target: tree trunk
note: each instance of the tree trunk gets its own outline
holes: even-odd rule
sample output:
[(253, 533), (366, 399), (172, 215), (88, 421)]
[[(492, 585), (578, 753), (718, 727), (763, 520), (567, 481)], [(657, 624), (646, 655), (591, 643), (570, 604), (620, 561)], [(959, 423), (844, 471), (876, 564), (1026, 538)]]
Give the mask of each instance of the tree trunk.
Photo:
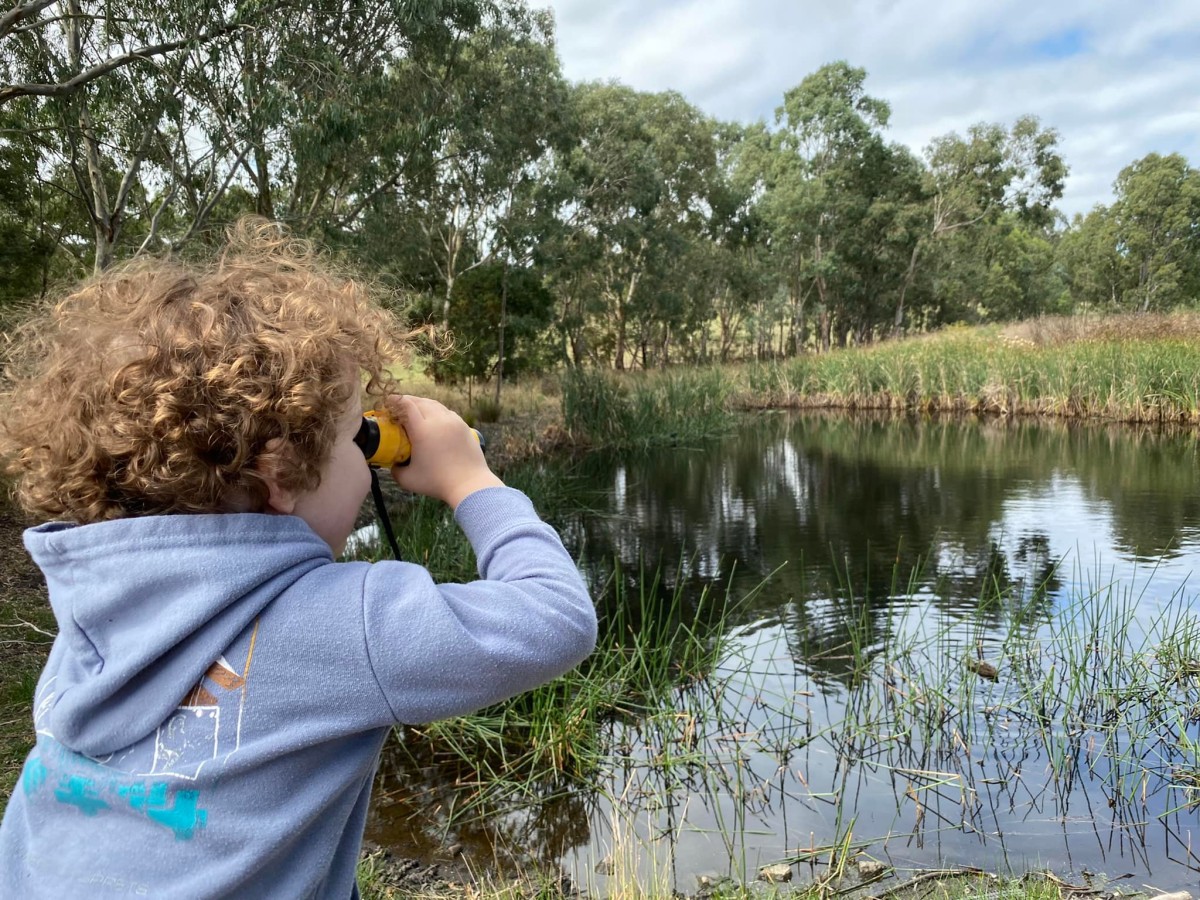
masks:
[(906, 294), (915, 279), (915, 269), (920, 248), (920, 240), (914, 246), (914, 247), (902, 286), (900, 291), (896, 310), (893, 321), (892, 333), (893, 337), (899, 337), (902, 331), (905, 307)]
[[(253, 106), (247, 110), (247, 116), (253, 130), (253, 142), (251, 175), (255, 188), (255, 209), (258, 214), (272, 220), (276, 218), (270, 182), (270, 158), (266, 143), (266, 136), (262, 128), (257, 106)], [(256, 44), (257, 34), (253, 29), (246, 29), (243, 44), (245, 62), (243, 72), (243, 89), (247, 98), (258, 98), (263, 76), (259, 64)]]
[(501, 287), (500, 310), (498, 329), (498, 355), (496, 371), (495, 406), (498, 414), (501, 404), (501, 396), (504, 373), (505, 351), (505, 332), (509, 266), (506, 254), (503, 265)]

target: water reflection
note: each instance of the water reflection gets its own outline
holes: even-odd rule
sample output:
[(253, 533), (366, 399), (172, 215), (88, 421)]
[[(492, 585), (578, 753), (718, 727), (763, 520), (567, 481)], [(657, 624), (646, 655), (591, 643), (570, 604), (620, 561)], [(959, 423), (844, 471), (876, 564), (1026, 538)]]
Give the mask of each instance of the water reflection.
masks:
[[(615, 719), (608, 724), (613, 767), (593, 788), (555, 791), (551, 802), (493, 815), (459, 834), (493, 856), (501, 843), (542, 864), (565, 860), (585, 885), (625, 829), (663, 854), (674, 888), (691, 892), (696, 874), (729, 872), (752, 877), (755, 866), (781, 860), (819, 864), (832, 842), (853, 838), (893, 864), (1046, 865), (1063, 872), (1102, 868), (1132, 870), (1164, 887), (1185, 886), (1200, 866), (1192, 850), (1200, 790), (1200, 627), (1192, 614), (1188, 580), (1200, 552), (1200, 471), (1193, 434), (1073, 424), (762, 414), (712, 445), (632, 458), (593, 458), (573, 474), (597, 502), (563, 522), (564, 536), (597, 585), (621, 579), (627, 594), (679, 592), (693, 604), (715, 591), (741, 600), (731, 612), (726, 663), (712, 678), (680, 688), (675, 709), (659, 720)], [(455, 772), (409, 765), (383, 771), (407, 818), (436, 833), (429, 809), (449, 811), (456, 802)], [(995, 682), (964, 666), (966, 660), (992, 660), (1000, 669)], [(377, 832), (398, 812), (376, 809)]]
[(581, 475), (587, 485), (605, 487), (610, 506), (573, 522), (576, 548), (598, 563), (617, 558), (632, 568), (643, 559), (660, 560), (672, 571), (680, 559), (698, 588), (729, 575), (753, 585), (783, 566), (746, 616), (768, 614), (789, 598), (855, 593), (884, 602), (898, 591), (894, 581), (918, 570), (922, 585), (936, 585), (942, 603), (972, 605), (984, 580), (995, 577), (1038, 585), (1065, 562), (1068, 578), (1099, 560), (1118, 577), (1143, 565), (1156, 565), (1159, 584), (1183, 585), (1200, 538), (1200, 472), (1194, 435), (1080, 424), (982, 421), (929, 421), (762, 413), (714, 446), (623, 459), (593, 458)]

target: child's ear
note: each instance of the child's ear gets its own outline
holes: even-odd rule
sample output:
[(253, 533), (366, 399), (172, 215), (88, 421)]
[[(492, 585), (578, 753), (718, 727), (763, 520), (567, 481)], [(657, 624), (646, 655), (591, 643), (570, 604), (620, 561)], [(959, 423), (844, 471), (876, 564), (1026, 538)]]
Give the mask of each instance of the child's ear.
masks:
[(268, 495), (266, 499), (266, 512), (289, 515), (293, 513), (296, 503), (296, 498), (293, 492), (282, 486), (278, 477), (278, 470), (282, 459), (278, 452), (283, 443), (282, 438), (273, 438), (266, 445), (264, 454), (256, 461), (255, 467), (263, 482), (268, 487)]

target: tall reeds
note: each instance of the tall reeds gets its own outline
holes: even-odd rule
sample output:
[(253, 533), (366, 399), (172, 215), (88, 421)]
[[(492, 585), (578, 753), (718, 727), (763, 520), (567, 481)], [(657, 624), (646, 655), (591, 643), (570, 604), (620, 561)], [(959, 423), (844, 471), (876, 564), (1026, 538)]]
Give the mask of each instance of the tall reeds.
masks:
[(564, 376), (562, 384), (562, 408), (565, 427), (582, 443), (618, 449), (644, 449), (656, 446), (688, 444), (722, 433), (730, 428), (728, 399), (732, 385), (717, 369), (683, 369), (623, 376), (595, 370), (572, 369)]
[(1100, 336), (1059, 343), (1039, 343), (1007, 335), (995, 326), (973, 329), (953, 329), (925, 337), (800, 357), (790, 361), (748, 366), (744, 389), (734, 389), (735, 403), (756, 406), (817, 406), (865, 409), (978, 412), (998, 414), (1091, 417), (1134, 422), (1200, 422), (1200, 344), (1165, 333), (1150, 337), (1137, 331), (1131, 338), (1105, 331)]
[(643, 723), (663, 717), (659, 725), (674, 732), (687, 729), (686, 722), (676, 716), (678, 693), (707, 678), (723, 654), (726, 611), (733, 598), (705, 591), (697, 598), (684, 597), (684, 579), (672, 579), (673, 586), (665, 585), (661, 571), (626, 572), (618, 564), (597, 591), (601, 617), (597, 650), (577, 670), (506, 703), (472, 715), (408, 729), (404, 746), (414, 762), (454, 772), (453, 781), (471, 788), (454, 801), (457, 816), (468, 818), (493, 816), (504, 804), (538, 802), (564, 790), (586, 789), (595, 775), (612, 761), (612, 723), (625, 720)]

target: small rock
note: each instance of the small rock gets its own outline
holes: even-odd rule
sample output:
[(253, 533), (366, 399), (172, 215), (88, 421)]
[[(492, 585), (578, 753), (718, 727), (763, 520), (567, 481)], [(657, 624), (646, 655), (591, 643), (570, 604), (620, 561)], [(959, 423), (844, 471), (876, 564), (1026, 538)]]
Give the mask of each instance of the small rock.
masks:
[(464, 849), (463, 844), (455, 842), (451, 844), (446, 848), (446, 852), (449, 857), (454, 858), (463, 853)]
[(884, 863), (874, 860), (863, 859), (857, 862), (857, 868), (860, 878), (864, 879), (872, 879), (881, 876), (885, 871), (887, 867)]
[(759, 879), (771, 883), (789, 882), (792, 878), (793, 873), (790, 865), (783, 864), (764, 866), (759, 871)]

